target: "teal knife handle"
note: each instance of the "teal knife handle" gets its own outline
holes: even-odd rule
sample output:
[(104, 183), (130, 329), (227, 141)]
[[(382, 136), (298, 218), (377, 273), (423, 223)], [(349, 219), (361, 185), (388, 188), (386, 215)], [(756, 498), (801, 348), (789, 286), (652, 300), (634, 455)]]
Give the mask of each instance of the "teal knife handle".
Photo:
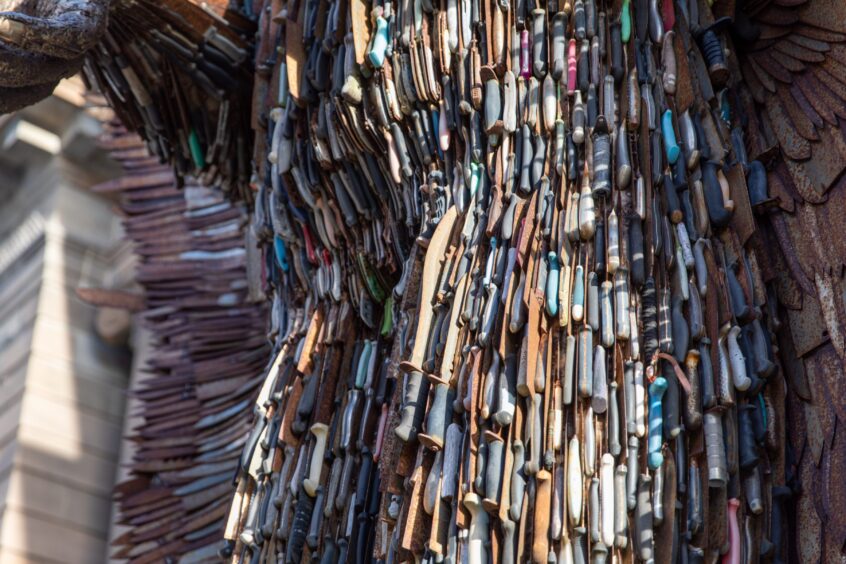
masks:
[(680, 147), (678, 146), (673, 126), (672, 115), (672, 110), (667, 109), (662, 116), (661, 121), (664, 144), (667, 158), (670, 164), (675, 164), (680, 154)]
[(371, 50), (369, 54), (369, 58), (372, 65), (376, 68), (381, 68), (384, 62), (388, 39), (388, 27), (387, 22), (382, 16), (376, 17), (376, 28)]
[(559, 276), (559, 272), (560, 268), (557, 256), (555, 252), (549, 252), (548, 257), (549, 265), (547, 277), (546, 292), (546, 310), (549, 316), (556, 317), (558, 312)]
[(277, 261), (279, 265), (283, 272), (288, 272), (290, 267), (287, 256), (287, 251), (283, 240), (277, 235), (274, 239), (274, 245)]
[(628, 43), (631, 36), (631, 23), (630, 0), (623, 0), (620, 17), (621, 23), (621, 36), (624, 43)]
[(366, 379), (370, 356), (372, 349), (372, 342), (365, 339), (362, 353), (359, 358), (359, 362), (356, 370), (355, 387), (358, 389), (363, 389)]
[(470, 164), (471, 169), (470, 192), (471, 198), (475, 195), (479, 187), (482, 180), (482, 174), (484, 171), (484, 166), (480, 164), (474, 163)]
[(653, 470), (659, 468), (663, 462), (663, 456), (661, 452), (663, 441), (663, 427), (662, 398), (668, 386), (667, 380), (664, 377), (658, 376), (649, 387), (649, 410), (648, 433), (648, 465)]

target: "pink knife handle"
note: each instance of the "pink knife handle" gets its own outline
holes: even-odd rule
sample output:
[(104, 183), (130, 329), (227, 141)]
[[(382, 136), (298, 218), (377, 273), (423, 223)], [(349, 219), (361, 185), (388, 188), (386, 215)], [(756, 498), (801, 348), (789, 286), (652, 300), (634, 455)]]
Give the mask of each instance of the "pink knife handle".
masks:
[(521, 40), (520, 63), (520, 75), (527, 80), (531, 75), (530, 66), (530, 38), (528, 29), (524, 29), (521, 32), (520, 42)]
[(674, 9), (673, 0), (663, 0), (662, 5), (662, 18), (664, 30), (665, 33), (673, 29), (675, 21), (675, 14)]
[(576, 91), (577, 73), (577, 69), (576, 54), (577, 52), (575, 39), (571, 39), (569, 43), (568, 54), (568, 94), (572, 95)]
[(439, 145), (442, 151), (448, 151), (450, 146), (450, 132), (448, 126), (448, 121), (444, 102), (441, 100), (440, 104), (439, 121), (438, 125), (439, 129)]
[(737, 516), (737, 511), (740, 504), (739, 499), (733, 498), (728, 501), (729, 538), (730, 546), (728, 553), (723, 556), (722, 564), (740, 564), (740, 531)]
[(318, 257), (315, 251), (315, 249), (310, 232), (307, 225), (303, 224), (302, 226), (306, 248), (308, 258), (310, 263), (314, 264), (318, 264)]

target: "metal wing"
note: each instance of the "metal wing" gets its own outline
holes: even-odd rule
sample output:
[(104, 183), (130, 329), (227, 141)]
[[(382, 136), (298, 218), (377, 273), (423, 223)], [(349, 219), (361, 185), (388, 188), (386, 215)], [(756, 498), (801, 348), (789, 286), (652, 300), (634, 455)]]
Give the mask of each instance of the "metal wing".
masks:
[(743, 8), (751, 18), (759, 35), (752, 44), (742, 49), (741, 66), (749, 91), (756, 102), (762, 106), (760, 128), (764, 135), (756, 149), (763, 151), (773, 144), (779, 145), (788, 173), (801, 201), (824, 203), (830, 189), (837, 183), (846, 164), (846, 143), (839, 120), (846, 118), (846, 4), (839, 0), (767, 0), (747, 3)]
[(778, 205), (762, 215), (761, 246), (756, 254), (764, 264), (784, 312), (785, 328), (780, 332), (779, 345), (786, 377), (786, 414), (790, 422), (786, 434), (790, 448), (785, 465), (786, 479), (798, 492), (792, 557), (803, 562), (841, 562), (846, 538), (846, 487), (842, 478), (846, 469), (846, 406), (842, 400), (846, 391), (846, 286), (846, 239), (843, 228), (846, 223), (846, 36), (846, 4), (841, 0), (748, 0), (742, 7), (758, 36), (750, 41), (736, 43), (746, 88), (742, 95), (756, 111), (748, 112), (749, 124), (746, 130), (750, 156), (768, 162), (768, 193)]

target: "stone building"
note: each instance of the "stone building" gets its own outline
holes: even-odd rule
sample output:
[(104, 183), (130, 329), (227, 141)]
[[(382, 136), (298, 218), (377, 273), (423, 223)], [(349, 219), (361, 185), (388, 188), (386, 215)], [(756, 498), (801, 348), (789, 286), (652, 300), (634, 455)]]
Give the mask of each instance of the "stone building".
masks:
[(106, 559), (112, 489), (117, 475), (127, 389), (132, 363), (129, 314), (100, 309), (82, 302), (75, 292), (78, 287), (121, 288), (133, 281), (133, 254), (122, 236), (121, 220), (113, 210), (115, 203), (88, 188), (120, 173), (119, 167), (96, 145), (101, 123), (84, 110), (83, 87), (80, 80), (63, 81), (52, 97), (0, 121), (0, 358), (0, 562), (97, 562)]

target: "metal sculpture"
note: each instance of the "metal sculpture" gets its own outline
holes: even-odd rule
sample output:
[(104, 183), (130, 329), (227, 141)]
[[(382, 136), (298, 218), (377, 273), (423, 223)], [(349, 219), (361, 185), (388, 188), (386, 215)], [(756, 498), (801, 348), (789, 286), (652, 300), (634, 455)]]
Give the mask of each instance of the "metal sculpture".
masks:
[[(841, 505), (840, 378), (846, 356), (844, 282), (846, 251), (840, 231), (846, 149), (841, 123), (846, 95), (846, 7), (832, 0), (613, 0), (556, 0), (546, 3), (465, 1), (352, 2), (266, 2), (253, 15), (258, 34), (253, 104), (255, 209), (250, 227), (264, 254), (253, 264), (271, 298), (273, 355), (256, 408), (255, 428), (243, 453), (225, 534), (232, 559), (299, 561), (305, 550), (324, 561), (408, 560), (605, 561), (630, 554), (647, 561), (755, 559), (829, 561), (839, 558), (846, 532)], [(124, 73), (109, 72), (108, 54), (125, 50), (119, 41), (108, 42), (88, 59), (98, 87), (179, 167), (215, 172), (227, 187), (244, 186), (244, 135), (220, 153), (233, 113), (246, 116), (245, 105), (216, 105), (218, 118), (177, 119), (164, 98), (145, 98)], [(185, 85), (223, 90), (205, 34), (215, 25), (204, 19), (187, 43), (168, 30), (138, 34), (166, 56), (180, 60)], [(235, 76), (244, 71), (242, 27), (220, 45)], [(167, 12), (139, 0), (109, 20), (110, 35), (137, 6), (158, 15)], [(144, 61), (127, 55), (127, 69), (145, 70)], [(5, 33), (32, 37), (10, 22)], [(171, 76), (164, 64), (146, 76)]]

